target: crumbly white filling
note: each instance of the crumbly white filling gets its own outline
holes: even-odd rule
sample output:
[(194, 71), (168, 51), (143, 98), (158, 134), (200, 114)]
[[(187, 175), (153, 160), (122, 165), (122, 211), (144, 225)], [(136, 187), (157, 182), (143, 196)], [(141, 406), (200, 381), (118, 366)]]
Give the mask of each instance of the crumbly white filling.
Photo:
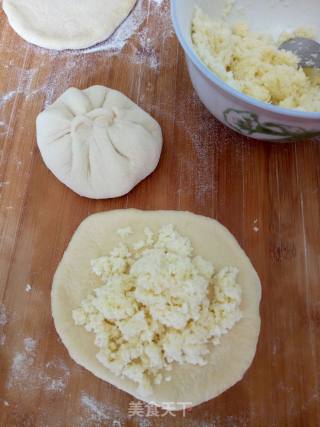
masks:
[[(145, 239), (130, 245), (122, 241), (107, 255), (91, 261), (92, 271), (101, 278), (103, 285), (90, 294), (72, 314), (75, 323), (95, 334), (95, 344), (99, 349), (97, 356), (98, 360), (115, 375), (132, 380), (138, 384), (138, 392), (145, 396), (151, 394), (153, 385), (173, 379), (167, 372), (172, 370), (174, 362), (180, 364), (205, 365), (210, 346), (219, 344), (221, 336), (227, 333), (241, 318), (241, 288), (236, 280), (238, 271), (235, 267), (225, 267), (216, 272), (212, 263), (199, 256), (194, 256), (191, 241), (178, 233), (172, 225), (167, 225), (160, 228), (155, 235), (150, 228), (145, 228)], [(129, 227), (118, 231), (123, 238), (133, 233)]]
[(300, 29), (293, 33), (283, 33), (277, 42), (269, 35), (250, 31), (247, 25), (242, 23), (232, 26), (228, 25), (224, 20), (216, 21), (211, 19), (200, 9), (196, 7), (192, 28), (192, 38), (195, 49), (201, 60), (216, 74), (234, 88), (246, 94), (262, 101), (287, 108), (316, 112), (320, 112), (320, 75), (318, 70), (306, 70), (299, 67), (299, 58), (292, 53), (279, 49), (280, 44), (293, 36), (300, 36), (313, 38), (314, 34), (309, 29)]

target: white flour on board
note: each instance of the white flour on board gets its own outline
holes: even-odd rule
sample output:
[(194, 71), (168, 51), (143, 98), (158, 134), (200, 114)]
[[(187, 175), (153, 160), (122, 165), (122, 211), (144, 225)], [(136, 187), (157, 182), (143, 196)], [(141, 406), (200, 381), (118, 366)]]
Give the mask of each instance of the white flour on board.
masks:
[(27, 383), (30, 373), (30, 369), (34, 362), (35, 353), (36, 345), (36, 341), (30, 337), (24, 339), (24, 349), (22, 352), (18, 352), (14, 355), (11, 367), (10, 374), (9, 378), (7, 382), (7, 387), (10, 388), (18, 384), (22, 384)]
[(35, 351), (37, 344), (35, 340), (33, 338), (29, 337), (24, 339), (24, 347), (26, 352), (29, 353), (33, 353)]
[(13, 387), (17, 387), (22, 391), (26, 392), (41, 388), (46, 392), (60, 392), (64, 391), (68, 384), (70, 376), (70, 371), (63, 361), (64, 360), (57, 359), (47, 362), (44, 368), (35, 366), (36, 353), (38, 349), (37, 341), (30, 337), (28, 337), (23, 340), (23, 351), (16, 352), (13, 358), (8, 380), (6, 385), (8, 389)]
[(99, 425), (104, 425), (107, 423), (113, 427), (124, 427), (130, 421), (134, 420), (137, 426), (138, 427), (152, 427), (153, 424), (151, 419), (144, 416), (138, 417), (139, 416), (130, 417), (124, 410), (120, 410), (116, 408), (111, 404), (107, 402), (101, 402), (95, 399), (95, 398), (84, 392), (82, 392), (80, 398), (80, 402), (82, 407), (85, 411), (86, 416), (81, 416), (77, 421), (78, 427), (85, 427), (92, 424), (89, 423), (95, 423)]
[[(5, 122), (1, 121), (0, 122), (0, 136), (1, 136), (7, 133), (8, 129), (8, 125)], [(0, 107), (1, 109), (1, 105), (0, 103)]]
[[(109, 51), (110, 55), (116, 54), (120, 52), (126, 44), (129, 39), (137, 32), (142, 24), (145, 20), (147, 16), (147, 12), (143, 6), (143, 0), (138, 0), (136, 5), (134, 9), (129, 16), (124, 22), (114, 33), (109, 39), (95, 46), (79, 51), (70, 51), (75, 54), (84, 53), (102, 52)], [(158, 3), (153, 0), (151, 0), (151, 3)]]
[(5, 326), (7, 322), (7, 318), (6, 311), (4, 304), (0, 304), (0, 327), (1, 327)]
[(212, 414), (211, 412), (204, 416), (209, 420), (200, 420), (192, 416), (192, 409), (191, 412), (186, 414), (185, 418), (183, 420), (183, 427), (219, 427), (223, 426), (227, 427), (245, 427), (249, 426), (249, 421), (247, 416), (241, 414), (238, 416), (232, 416), (234, 415), (220, 417), (222, 416)]
[[(197, 185), (194, 191), (197, 204), (200, 206), (205, 206), (208, 199), (212, 199), (212, 194), (214, 190), (212, 182), (208, 181), (208, 174), (210, 174), (213, 166), (211, 155), (213, 147), (207, 136), (211, 135), (211, 141), (218, 139), (214, 137), (216, 130), (216, 121), (212, 119), (209, 113), (203, 109), (200, 100), (194, 89), (186, 101), (190, 108), (194, 118), (191, 122), (185, 121), (185, 111), (177, 111), (177, 124), (183, 128), (187, 137), (186, 139), (191, 142), (197, 168), (194, 168), (194, 159), (185, 159), (181, 165), (181, 173), (186, 179), (191, 181), (190, 186)], [(185, 179), (183, 182), (186, 185)], [(190, 187), (187, 183), (187, 188)], [(206, 116), (202, 117), (204, 113)]]
[[(144, 415), (131, 417), (125, 409), (119, 410), (106, 401), (102, 402), (95, 399), (94, 397), (83, 391), (80, 396), (80, 402), (82, 407), (85, 411), (85, 416), (80, 416), (77, 421), (77, 427), (86, 427), (94, 423), (101, 425), (107, 425), (123, 427), (126, 426), (129, 421), (134, 421), (138, 427), (152, 427), (154, 421), (160, 418), (165, 421), (165, 426), (169, 426), (172, 419), (173, 421), (175, 417), (169, 413), (163, 417), (164, 412), (159, 409), (158, 416), (150, 417)], [(247, 424), (240, 424), (236, 423), (238, 418), (230, 416), (228, 419), (235, 421), (228, 423), (219, 422), (227, 420), (220, 420), (219, 416), (213, 418), (211, 414), (207, 415), (210, 421), (203, 421), (194, 419), (191, 412), (186, 413), (183, 419), (183, 427), (218, 427), (222, 425), (238, 425), (243, 427)], [(240, 416), (239, 421), (244, 421), (244, 417)], [(133, 401), (138, 403), (140, 401)]]
[[(161, 23), (161, 19), (165, 18), (169, 11), (168, 8), (161, 9), (166, 0), (149, 0), (149, 2), (142, 0), (138, 0), (136, 5), (129, 17), (120, 26), (109, 39), (95, 46), (79, 51), (69, 51), (74, 54), (100, 52), (105, 52), (110, 55), (118, 54), (125, 46), (132, 36), (136, 34), (140, 35), (139, 30), (142, 25), (148, 17), (150, 8), (152, 8), (152, 12), (158, 19), (159, 26)], [(167, 24), (165, 28), (170, 27)], [(141, 42), (141, 38), (139, 36), (139, 41)]]
[[(13, 90), (9, 90), (5, 95), (1, 95), (0, 100), (0, 109), (7, 103), (13, 100), (17, 95), (22, 94), (27, 94), (30, 92), (33, 82), (34, 78), (36, 75), (38, 71), (38, 69), (34, 68), (33, 69), (25, 70), (21, 73), (21, 77), (17, 88)], [(5, 124), (2, 120), (1, 122), (5, 127)]]
[(3, 346), (5, 343), (6, 338), (3, 331), (5, 325), (7, 324), (8, 320), (5, 307), (4, 304), (0, 304), (0, 346)]
[[(152, 427), (154, 421), (159, 419), (159, 416), (165, 422), (163, 426), (170, 426), (170, 421), (175, 419), (175, 417), (169, 413), (163, 417), (163, 412), (160, 411), (158, 416), (151, 417), (143, 416), (134, 416), (132, 419), (125, 410), (119, 410), (106, 401), (102, 402), (95, 399), (94, 397), (83, 391), (80, 396), (80, 400), (81, 406), (84, 410), (85, 416), (81, 415), (77, 420), (77, 427), (86, 427), (92, 424), (122, 427), (126, 426), (129, 421), (134, 421), (138, 427)], [(248, 416), (241, 414), (234, 416), (220, 417), (219, 415), (205, 414), (208, 421), (202, 420), (198, 420), (192, 416), (192, 410), (186, 413), (183, 419), (183, 427), (219, 427), (223, 425), (228, 426), (237, 426), (246, 427), (248, 424)]]
[[(17, 92), (16, 90), (11, 90), (13, 91), (10, 91), (0, 98), (0, 108), (5, 104), (10, 101), (16, 96)], [(4, 122), (1, 122), (1, 123), (5, 125)]]
[(111, 405), (106, 404), (98, 401), (94, 398), (88, 394), (84, 392), (82, 392), (80, 397), (80, 401), (82, 406), (85, 410), (87, 414), (86, 415), (85, 419), (82, 419), (82, 423), (93, 422), (100, 423), (104, 421), (116, 421), (123, 422), (125, 418), (122, 412)]
[(45, 391), (62, 392), (66, 388), (70, 377), (70, 372), (68, 368), (62, 360), (57, 359), (47, 363), (45, 367), (45, 372), (41, 372), (39, 376), (41, 384), (43, 384)]
[(138, 422), (139, 422), (138, 426), (141, 427), (152, 427), (152, 423), (151, 419), (145, 418), (138, 418)]

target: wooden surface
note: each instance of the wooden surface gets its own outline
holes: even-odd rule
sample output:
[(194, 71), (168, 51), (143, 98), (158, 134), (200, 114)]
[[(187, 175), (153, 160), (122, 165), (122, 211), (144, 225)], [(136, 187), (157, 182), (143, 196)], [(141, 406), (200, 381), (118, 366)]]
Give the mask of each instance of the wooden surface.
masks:
[[(143, 427), (284, 426), (320, 426), (320, 234), (320, 144), (311, 142), (283, 145), (258, 142), (241, 137), (219, 124), (201, 104), (191, 86), (182, 52), (172, 31), (167, 1), (143, 0), (141, 10), (136, 11), (138, 29), (122, 47), (116, 37), (112, 52), (104, 49), (89, 53), (56, 53), (37, 48), (25, 42), (11, 30), (2, 11), (0, 15), (0, 237), (0, 426), (35, 427), (137, 426)], [(261, 278), (263, 289), (261, 337), (254, 363), (241, 382), (216, 399), (183, 415), (159, 417), (129, 417), (130, 396), (97, 379), (73, 362), (55, 332), (50, 311), (50, 291), (53, 274), (70, 238), (78, 225), (89, 214), (106, 210), (128, 208), (188, 210), (216, 218), (231, 230), (249, 255)], [(164, 151), (157, 171), (126, 196), (116, 200), (94, 201), (78, 197), (59, 182), (45, 167), (36, 145), (35, 120), (38, 113), (70, 86), (84, 88), (94, 84), (102, 84), (124, 92), (159, 121), (164, 132)]]

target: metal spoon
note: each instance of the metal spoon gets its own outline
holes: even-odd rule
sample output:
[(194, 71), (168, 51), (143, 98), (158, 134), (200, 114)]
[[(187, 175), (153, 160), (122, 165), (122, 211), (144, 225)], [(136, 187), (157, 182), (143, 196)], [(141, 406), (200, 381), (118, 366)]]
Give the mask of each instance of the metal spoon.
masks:
[(320, 44), (314, 40), (308, 38), (300, 37), (297, 37), (290, 39), (285, 42), (281, 44), (280, 48), (291, 52), (295, 54), (300, 60), (299, 65), (304, 68), (316, 68), (320, 69)]

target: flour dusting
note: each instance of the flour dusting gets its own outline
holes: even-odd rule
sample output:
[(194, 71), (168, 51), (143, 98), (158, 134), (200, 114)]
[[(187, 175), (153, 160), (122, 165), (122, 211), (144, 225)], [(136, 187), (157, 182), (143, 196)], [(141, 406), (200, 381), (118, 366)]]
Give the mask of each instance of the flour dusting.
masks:
[[(0, 122), (0, 136), (6, 135), (8, 132), (8, 126), (5, 122), (1, 121)], [(1, 107), (1, 101), (0, 103), (0, 109)]]
[(151, 427), (152, 425), (151, 419), (150, 421), (148, 418), (141, 418), (143, 419), (139, 419), (139, 427)]
[(24, 339), (24, 346), (25, 350), (27, 353), (31, 353), (35, 351), (37, 344), (37, 343), (33, 338), (29, 337)]
[[(5, 95), (1, 96), (0, 103), (0, 108), (4, 107), (7, 103), (13, 100), (17, 95), (29, 93), (31, 88), (32, 87), (34, 78), (38, 72), (38, 69), (34, 68), (35, 69), (23, 70), (21, 76), (18, 87), (16, 89), (8, 91)], [(2, 123), (1, 127), (6, 127), (6, 122), (5, 124), (2, 120), (1, 125)]]
[(5, 104), (10, 101), (15, 97), (17, 92), (14, 90), (8, 92), (3, 96), (1, 97), (0, 102), (0, 108)]
[(26, 385), (30, 376), (30, 369), (33, 365), (35, 356), (35, 351), (37, 343), (33, 338), (29, 337), (24, 339), (24, 351), (16, 353), (13, 359), (11, 367), (10, 374), (9, 378), (7, 382), (7, 387), (10, 388), (14, 386), (21, 385)]
[(70, 375), (70, 371), (63, 361), (59, 359), (46, 363), (46, 367), (45, 372), (40, 373), (39, 377), (41, 383), (46, 391), (57, 392), (62, 392), (67, 386), (69, 381)]
[[(34, 77), (39, 72), (41, 67), (38, 69), (34, 69), (26, 70), (19, 67), (13, 67), (13, 73), (14, 73), (20, 76), (19, 86), (14, 90), (9, 91), (9, 92), (0, 98), (0, 110), (5, 107), (6, 104), (11, 101), (17, 96), (21, 95), (25, 97), (25, 101), (30, 101), (31, 103), (36, 96), (44, 96), (44, 105), (47, 106), (51, 104), (55, 96), (59, 96), (54, 92), (61, 84), (62, 81), (66, 88), (70, 86), (74, 71), (78, 69), (79, 65), (78, 61), (67, 61), (64, 67), (52, 74), (49, 74), (46, 81), (38, 87), (38, 82)], [(0, 134), (4, 135), (9, 132), (8, 125), (2, 121), (0, 126)], [(4, 131), (1, 131), (2, 127)]]
[(3, 330), (5, 326), (8, 322), (8, 320), (6, 312), (6, 308), (5, 308), (4, 304), (0, 304), (0, 346), (3, 346), (5, 343), (6, 338), (4, 334)]
[(95, 398), (84, 392), (82, 392), (80, 398), (81, 405), (85, 409), (86, 413), (85, 417), (82, 416), (78, 422), (78, 427), (85, 427), (89, 425), (88, 423), (96, 423), (99, 425), (110, 425), (113, 427), (121, 427), (125, 425), (130, 421), (130, 422), (134, 421), (138, 427), (152, 427), (154, 418), (153, 417), (139, 416), (135, 415), (133, 417), (129, 415), (129, 410), (127, 413), (116, 408), (107, 402), (101, 402), (95, 399)]
[(51, 80), (47, 81), (44, 85), (35, 92), (33, 96), (39, 93), (44, 94), (45, 96), (44, 106), (46, 107), (52, 104), (55, 98), (57, 98), (61, 93), (56, 93), (56, 89), (60, 86), (62, 81), (65, 88), (66, 89), (70, 87), (74, 72), (78, 69), (79, 65), (77, 61), (68, 61), (62, 69), (61, 69), (52, 76), (51, 75)]
[(133, 53), (131, 56), (131, 61), (136, 64), (146, 64), (150, 69), (157, 70), (160, 68), (160, 60), (157, 52), (153, 44), (152, 39), (148, 37), (148, 31), (145, 27), (141, 32), (137, 34), (137, 37), (139, 42), (138, 46), (133, 48)]
[(183, 420), (183, 427), (219, 427), (223, 426), (242, 427), (248, 427), (248, 418), (242, 415), (238, 416), (230, 416), (222, 417), (218, 415), (209, 414), (207, 418), (211, 421), (192, 419), (190, 413), (190, 419), (187, 414)]
[(35, 366), (35, 358), (38, 345), (37, 341), (31, 337), (28, 337), (23, 339), (23, 351), (16, 352), (13, 359), (7, 383), (7, 388), (17, 387), (21, 390), (25, 392), (41, 388), (46, 392), (56, 393), (64, 391), (68, 384), (70, 376), (70, 371), (63, 361), (59, 359), (55, 359), (47, 363), (44, 368)]
[(95, 46), (79, 51), (73, 51), (74, 54), (81, 53), (91, 53), (95, 52), (108, 51), (110, 55), (116, 54), (120, 52), (124, 47), (129, 39), (136, 33), (145, 20), (147, 15), (145, 8), (143, 6), (143, 0), (138, 0), (137, 4), (131, 13), (128, 17), (118, 28), (110, 38), (103, 42)]
[(4, 304), (0, 304), (0, 327), (2, 327), (6, 325), (8, 320), (7, 318), (6, 311)]
[(90, 422), (100, 423), (104, 421), (121, 422), (125, 419), (121, 411), (111, 406), (98, 401), (91, 396), (84, 392), (82, 392), (80, 397), (80, 401), (82, 405), (85, 409), (87, 413), (87, 416), (83, 423)]
[[(83, 53), (104, 52), (107, 56), (112, 56), (120, 53), (129, 42), (132, 48), (132, 52), (126, 54), (126, 58), (132, 63), (137, 65), (142, 64), (147, 65), (151, 70), (159, 71), (160, 65), (160, 59), (157, 51), (153, 43), (154, 40), (163, 42), (174, 35), (170, 20), (170, 13), (169, 6), (162, 0), (149, 0), (149, 3), (142, 0), (138, 0), (137, 4), (133, 11), (126, 20), (108, 40), (93, 47), (80, 51), (71, 51), (75, 54)], [(145, 22), (150, 17), (154, 18), (157, 24), (156, 29), (157, 33), (151, 38), (148, 34), (149, 31), (147, 27), (140, 29)]]

